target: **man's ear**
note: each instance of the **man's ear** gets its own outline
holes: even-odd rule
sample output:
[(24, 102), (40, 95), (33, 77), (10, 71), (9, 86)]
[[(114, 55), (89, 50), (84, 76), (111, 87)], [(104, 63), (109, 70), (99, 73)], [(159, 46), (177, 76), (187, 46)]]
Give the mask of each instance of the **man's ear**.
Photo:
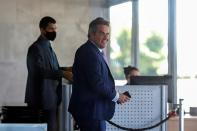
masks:
[(44, 34), (45, 32), (44, 28), (40, 28), (41, 34)]

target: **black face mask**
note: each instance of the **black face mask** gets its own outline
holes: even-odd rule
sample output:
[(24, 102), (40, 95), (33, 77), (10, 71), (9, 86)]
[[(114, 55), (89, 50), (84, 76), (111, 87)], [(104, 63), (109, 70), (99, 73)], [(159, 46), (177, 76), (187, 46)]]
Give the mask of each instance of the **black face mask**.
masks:
[(56, 37), (56, 32), (54, 31), (52, 32), (46, 32), (45, 37), (49, 40), (54, 41)]

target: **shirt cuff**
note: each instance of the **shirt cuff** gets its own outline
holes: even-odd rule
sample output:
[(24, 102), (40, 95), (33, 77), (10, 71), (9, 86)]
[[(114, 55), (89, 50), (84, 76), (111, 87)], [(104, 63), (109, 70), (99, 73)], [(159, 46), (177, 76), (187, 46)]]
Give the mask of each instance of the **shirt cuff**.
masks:
[(117, 102), (119, 98), (119, 93), (117, 91), (116, 95), (112, 100), (113, 102)]

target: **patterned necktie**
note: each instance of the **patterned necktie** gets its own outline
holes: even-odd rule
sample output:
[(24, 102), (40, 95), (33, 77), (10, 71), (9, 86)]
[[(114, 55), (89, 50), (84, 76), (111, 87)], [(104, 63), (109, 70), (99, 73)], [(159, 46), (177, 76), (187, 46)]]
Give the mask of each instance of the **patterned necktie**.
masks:
[(104, 53), (105, 52), (101, 51), (101, 54), (104, 58)]
[(108, 64), (107, 58), (105, 56), (104, 51), (101, 51), (101, 55), (102, 55), (106, 63)]

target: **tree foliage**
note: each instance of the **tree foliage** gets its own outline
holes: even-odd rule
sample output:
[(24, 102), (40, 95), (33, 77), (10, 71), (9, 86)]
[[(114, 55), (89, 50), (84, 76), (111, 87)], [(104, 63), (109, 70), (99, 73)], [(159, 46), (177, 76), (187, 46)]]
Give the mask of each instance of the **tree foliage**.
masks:
[[(145, 43), (141, 44), (140, 45), (140, 59), (139, 68), (142, 75), (157, 75), (157, 71), (160, 65), (161, 61), (165, 58), (161, 51), (163, 47), (163, 40), (161, 36), (160, 36), (156, 33), (152, 33), (145, 41)], [(111, 62), (110, 65), (113, 75), (116, 79), (124, 79), (123, 67), (130, 65), (131, 65), (131, 31), (124, 28), (116, 38), (116, 43), (119, 50), (112, 48), (110, 50), (110, 54), (116, 54), (114, 58), (111, 58)]]
[(124, 79), (123, 68), (123, 67), (131, 64), (131, 31), (130, 31), (126, 29), (124, 29), (124, 31), (123, 29), (117, 37), (116, 40), (117, 40), (117, 44), (119, 48), (118, 52), (116, 49), (111, 48), (111, 53), (115, 53), (116, 55), (115, 59), (112, 59), (111, 62), (111, 66), (112, 72), (116, 79)]
[(163, 47), (163, 41), (162, 37), (155, 33), (152, 33), (150, 37), (148, 37), (144, 44), (141, 46), (139, 47), (143, 50), (140, 53), (140, 67), (141, 74), (148, 75), (158, 75), (157, 70), (159, 69), (161, 61), (165, 59), (165, 58), (161, 51)]

